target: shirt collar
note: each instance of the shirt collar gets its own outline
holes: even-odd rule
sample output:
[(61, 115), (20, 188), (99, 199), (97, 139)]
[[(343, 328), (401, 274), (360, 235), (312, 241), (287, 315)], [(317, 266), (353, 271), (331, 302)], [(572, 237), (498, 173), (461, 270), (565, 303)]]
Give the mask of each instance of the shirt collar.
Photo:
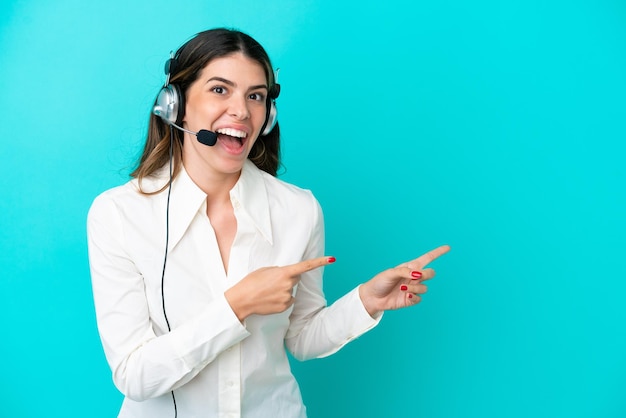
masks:
[[(240, 177), (230, 193), (232, 204), (236, 211), (243, 210), (264, 238), (272, 245), (273, 242), (269, 204), (266, 187), (262, 172), (250, 161), (246, 159)], [(183, 167), (172, 183), (172, 189), (170, 199), (169, 226), (169, 250), (175, 247), (185, 233), (198, 212), (202, 213), (206, 211), (206, 195), (193, 181)], [(160, 195), (167, 199), (167, 190)]]
[[(206, 194), (193, 182), (183, 166), (180, 171), (172, 183), (172, 188), (170, 197), (169, 218), (169, 250), (175, 247), (182, 237), (195, 217), (198, 213), (206, 210)], [(163, 195), (167, 200), (167, 190)]]

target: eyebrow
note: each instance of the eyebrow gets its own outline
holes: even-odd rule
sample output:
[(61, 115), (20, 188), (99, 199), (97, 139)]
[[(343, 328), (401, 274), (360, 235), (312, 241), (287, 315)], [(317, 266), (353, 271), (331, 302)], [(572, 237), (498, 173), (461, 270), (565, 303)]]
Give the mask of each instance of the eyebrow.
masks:
[[(207, 80), (207, 83), (211, 81), (218, 81), (228, 85), (231, 86), (235, 87), (236, 83), (233, 82), (224, 78), (215, 76)], [(248, 90), (255, 90), (261, 88), (265, 88), (263, 89), (269, 90), (267, 86), (268, 85), (262, 84), (258, 85), (250, 86)]]

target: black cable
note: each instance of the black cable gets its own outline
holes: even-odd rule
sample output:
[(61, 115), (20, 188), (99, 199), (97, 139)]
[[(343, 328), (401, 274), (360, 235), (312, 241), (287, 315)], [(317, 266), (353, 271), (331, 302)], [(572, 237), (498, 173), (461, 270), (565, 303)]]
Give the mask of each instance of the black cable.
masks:
[(163, 265), (161, 284), (162, 308), (167, 327), (169, 333), (171, 329), (168, 318), (166, 312), (165, 304), (164, 287), (164, 281), (167, 259), (168, 254), (169, 234), (169, 213), (170, 199), (172, 183), (172, 158), (173, 154), (172, 147), (172, 131), (170, 126), (170, 141), (169, 158), (169, 180), (167, 200), (166, 211), (166, 232), (165, 249)]
[[(167, 260), (169, 239), (169, 215), (170, 199), (172, 184), (173, 170), (172, 166), (173, 154), (173, 144), (172, 129), (169, 125), (170, 142), (169, 151), (169, 180), (166, 210), (166, 232), (165, 249), (161, 282), (162, 308), (168, 331), (171, 332), (171, 329), (167, 315), (165, 306), (164, 285), (164, 280)], [(175, 414), (173, 418), (177, 418), (177, 407), (174, 392), (172, 389), (171, 393), (173, 401)]]

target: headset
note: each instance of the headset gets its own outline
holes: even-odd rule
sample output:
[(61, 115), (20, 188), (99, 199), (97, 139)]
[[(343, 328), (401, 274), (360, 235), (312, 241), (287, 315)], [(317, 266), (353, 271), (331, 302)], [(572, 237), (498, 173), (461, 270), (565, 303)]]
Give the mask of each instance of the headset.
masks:
[[(181, 127), (184, 116), (185, 108), (185, 97), (178, 85), (170, 83), (171, 74), (176, 70), (177, 62), (177, 58), (171, 53), (169, 59), (165, 62), (164, 71), (166, 75), (166, 80), (164, 85), (159, 92), (153, 107), (153, 113), (158, 116), (166, 123), (186, 132), (196, 135), (201, 143), (211, 146), (215, 144), (216, 140), (216, 135), (206, 130), (201, 130), (198, 132), (189, 131)], [(269, 134), (277, 123), (277, 116), (276, 99), (280, 93), (280, 85), (276, 83), (272, 86), (270, 86), (266, 105), (266, 115), (264, 123), (261, 129), (261, 135), (265, 136)]]

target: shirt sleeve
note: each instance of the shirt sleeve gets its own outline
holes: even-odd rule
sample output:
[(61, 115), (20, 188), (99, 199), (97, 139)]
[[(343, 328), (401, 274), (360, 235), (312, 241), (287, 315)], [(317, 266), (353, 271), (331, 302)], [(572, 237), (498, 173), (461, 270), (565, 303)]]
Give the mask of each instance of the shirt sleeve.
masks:
[[(339, 299), (330, 306), (326, 306), (326, 301), (323, 290), (323, 269), (316, 269), (302, 275), (296, 291), (294, 307), (290, 317), (290, 325), (285, 340), (287, 348), (297, 360), (304, 360), (328, 356), (336, 352), (348, 343), (374, 327), (381, 321), (382, 313), (373, 319), (366, 310), (359, 296), (358, 287)], [(324, 256), (324, 227), (322, 210), (316, 199), (311, 195), (313, 203), (313, 223), (311, 237), (305, 253), (303, 259)]]
[[(124, 395), (137, 402), (162, 395), (187, 383), (223, 351), (247, 337), (249, 333), (239, 321), (223, 295), (208, 303), (204, 312), (163, 335), (156, 335), (151, 319), (143, 277), (128, 252), (124, 224), (118, 208), (113, 198), (103, 195), (95, 200), (89, 212), (87, 223), (88, 246), (92, 283), (98, 328), (107, 360), (112, 370), (114, 383)], [(214, 321), (217, 316), (221, 321)]]

